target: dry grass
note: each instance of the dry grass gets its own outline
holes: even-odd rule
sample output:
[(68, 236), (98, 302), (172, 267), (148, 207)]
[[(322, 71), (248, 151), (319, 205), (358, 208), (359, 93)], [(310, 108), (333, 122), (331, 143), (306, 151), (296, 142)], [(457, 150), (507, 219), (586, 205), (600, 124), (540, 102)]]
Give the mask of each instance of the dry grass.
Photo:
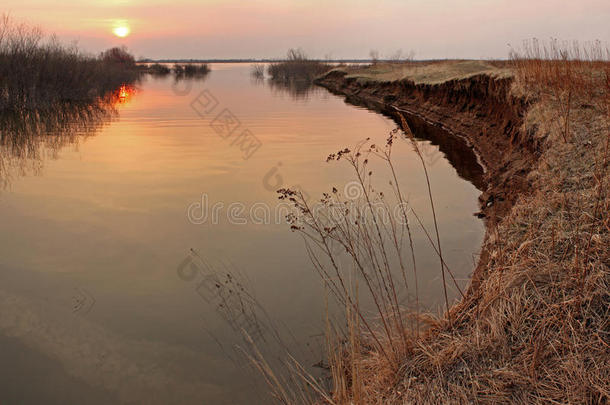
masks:
[(500, 68), (489, 62), (477, 60), (459, 60), (454, 61), (414, 62), (409, 61), (400, 63), (380, 63), (370, 66), (363, 66), (341, 67), (336, 69), (348, 72), (347, 78), (356, 78), (363, 81), (376, 81), (387, 82), (403, 80), (408, 80), (412, 81), (416, 84), (437, 84), (451, 80), (458, 80), (481, 74), (493, 75), (499, 77), (510, 75), (510, 70), (506, 68)]
[[(312, 262), (332, 296), (344, 311), (345, 327), (328, 321), (327, 336), (330, 370), (334, 387), (325, 400), (331, 403), (361, 402), (360, 397), (364, 398), (364, 385), (360, 379), (368, 374), (363, 364), (371, 361), (383, 366), (383, 376), (390, 379), (400, 372), (403, 359), (413, 352), (413, 343), (419, 339), (422, 319), (419, 315), (419, 298), (416, 253), (413, 242), (415, 231), (424, 233), (438, 255), (439, 269), (445, 303), (448, 308), (447, 284), (460, 288), (450, 269), (443, 259), (432, 191), (428, 181), (430, 212), (417, 212), (410, 206), (401, 189), (399, 177), (391, 157), (398, 137), (404, 137), (408, 142), (403, 144), (414, 149), (421, 162), (423, 175), (428, 180), (427, 166), (407, 123), (403, 121), (404, 132), (397, 129), (391, 132), (384, 145), (371, 144), (368, 138), (351, 149), (344, 149), (329, 155), (327, 162), (344, 162), (351, 167), (354, 179), (340, 191), (335, 187), (313, 206), (299, 190), (279, 189), (280, 199), (292, 202), (296, 211), (287, 217), (292, 230), (303, 235)], [(377, 170), (386, 172), (380, 176), (389, 178), (389, 187), (386, 191), (373, 174)], [(420, 218), (429, 214), (433, 219), (434, 229), (426, 229)], [(310, 383), (314, 390), (323, 391), (321, 385)]]
[(525, 42), (522, 50), (511, 50), (511, 63), (518, 77), (521, 88), (515, 90), (527, 97), (532, 94), (536, 97), (540, 97), (553, 104), (563, 122), (563, 139), (567, 143), (570, 137), (570, 112), (577, 101), (598, 103), (597, 107), (603, 109), (607, 99), (604, 90), (608, 83), (608, 66), (607, 62), (610, 58), (609, 50), (603, 47), (599, 41), (583, 46), (576, 42), (560, 42), (554, 39), (548, 43), (541, 43), (536, 39)]
[[(606, 191), (608, 176), (605, 167), (607, 162), (608, 122), (600, 111), (580, 110), (573, 115), (573, 129), (582, 142), (566, 144), (562, 141), (562, 126), (556, 126), (547, 136), (547, 150), (537, 171), (532, 176), (537, 192), (520, 200), (509, 215), (491, 233), (485, 245), (491, 256), (480, 287), (452, 311), (458, 322), (454, 330), (437, 323), (427, 338), (417, 342), (417, 349), (405, 360), (399, 388), (388, 397), (388, 403), (400, 400), (421, 403), (456, 402), (503, 403), (603, 403), (610, 399), (610, 282), (608, 246), (609, 200)], [(373, 376), (366, 384), (375, 396), (381, 388)], [(530, 124), (538, 123), (540, 110), (531, 113)], [(540, 104), (540, 109), (553, 116), (559, 112)]]
[(121, 48), (113, 48), (96, 57), (85, 55), (75, 48), (62, 45), (53, 37), (45, 37), (39, 29), (13, 22), (6, 14), (0, 17), (0, 110), (7, 110), (53, 108), (52, 104), (59, 102), (90, 102), (110, 91), (114, 90), (123, 84), (132, 83), (138, 78), (139, 73), (136, 68), (134, 58)]
[[(536, 137), (540, 155), (528, 176), (533, 192), (521, 196), (502, 220), (489, 226), (483, 248), (489, 258), (480, 265), (480, 282), (442, 318), (405, 311), (399, 303), (399, 274), (408, 267), (408, 255), (401, 261), (403, 250), (392, 242), (393, 229), (378, 231), (375, 222), (333, 223), (324, 211), (311, 212), (298, 193), (283, 189), (283, 196), (295, 203), (302, 217), (292, 225), (311, 242), (308, 248), (317, 270), (345, 309), (345, 328), (328, 326), (329, 359), (333, 388), (318, 401), (331, 404), (546, 403), (602, 404), (610, 402), (610, 196), (607, 191), (610, 136), (610, 65), (605, 54), (600, 56), (597, 45), (582, 48), (551, 43), (547, 48), (551, 53), (512, 55), (513, 94), (532, 101), (522, 131)], [(352, 258), (351, 266), (361, 273), (355, 283), (342, 277), (331, 243), (338, 243)], [(360, 174), (365, 150), (339, 152)], [(362, 308), (361, 291), (369, 292), (376, 310), (373, 316)], [(336, 193), (323, 197), (333, 205), (343, 203)], [(441, 74), (422, 74), (428, 80), (440, 80)], [(372, 191), (363, 207), (370, 210), (369, 198), (381, 198)], [(364, 190), (372, 190), (367, 180), (360, 182)], [(443, 80), (456, 74), (446, 73)]]

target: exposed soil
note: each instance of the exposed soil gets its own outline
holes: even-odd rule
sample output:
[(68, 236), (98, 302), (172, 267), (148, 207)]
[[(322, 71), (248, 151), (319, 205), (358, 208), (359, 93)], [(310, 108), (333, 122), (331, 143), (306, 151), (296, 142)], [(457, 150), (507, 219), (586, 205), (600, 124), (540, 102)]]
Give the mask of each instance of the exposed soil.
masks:
[[(528, 173), (536, 165), (539, 147), (531, 134), (523, 134), (521, 130), (528, 104), (525, 100), (510, 95), (512, 77), (494, 77), (483, 73), (463, 79), (456, 79), (437, 84), (416, 84), (408, 79), (386, 82), (366, 80), (349, 76), (346, 71), (334, 70), (316, 80), (316, 84), (326, 88), (333, 93), (346, 96), (346, 102), (366, 106), (392, 116), (402, 114), (412, 128), (422, 121), (440, 128), (454, 137), (443, 142), (446, 155), (452, 161), (451, 154), (459, 153), (460, 148), (471, 148), (486, 171), (482, 177), (460, 173), (462, 177), (468, 179), (483, 192), (479, 198), (481, 212), (479, 216), (485, 219), (488, 231), (510, 210), (519, 195), (529, 192), (531, 187), (527, 180)], [(487, 252), (483, 251), (477, 269), (474, 273), (471, 287), (476, 287), (487, 259)], [(463, 166), (455, 165), (459, 173)]]

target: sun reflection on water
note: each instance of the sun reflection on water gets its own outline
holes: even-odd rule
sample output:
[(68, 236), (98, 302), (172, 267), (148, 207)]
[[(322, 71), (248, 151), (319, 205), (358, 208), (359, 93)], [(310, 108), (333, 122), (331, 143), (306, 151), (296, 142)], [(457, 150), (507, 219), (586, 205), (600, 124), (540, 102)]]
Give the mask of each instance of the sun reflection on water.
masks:
[(119, 89), (115, 91), (116, 104), (121, 104), (121, 105), (129, 103), (136, 91), (135, 87), (130, 85), (121, 85)]

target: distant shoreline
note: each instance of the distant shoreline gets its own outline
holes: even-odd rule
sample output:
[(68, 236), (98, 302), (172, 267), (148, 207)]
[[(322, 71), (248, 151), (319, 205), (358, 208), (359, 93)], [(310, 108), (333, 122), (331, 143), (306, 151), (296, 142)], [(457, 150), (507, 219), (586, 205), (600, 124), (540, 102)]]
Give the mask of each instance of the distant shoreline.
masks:
[[(282, 62), (287, 61), (284, 59), (144, 59), (136, 61), (139, 63), (263, 63)], [(311, 59), (314, 61), (337, 63), (371, 63), (371, 60), (348, 59), (340, 60)]]
[[(141, 59), (136, 62), (139, 63), (262, 63), (285, 62), (287, 59)], [(330, 63), (361, 63), (370, 64), (374, 61), (370, 59), (308, 59), (312, 61)], [(426, 62), (449, 61), (462, 61), (477, 60), (475, 59), (425, 59), (420, 60), (415, 60), (412, 62)], [(403, 60), (378, 59), (377, 63), (401, 63), (405, 61)], [(506, 59), (493, 59), (493, 61), (503, 61)]]

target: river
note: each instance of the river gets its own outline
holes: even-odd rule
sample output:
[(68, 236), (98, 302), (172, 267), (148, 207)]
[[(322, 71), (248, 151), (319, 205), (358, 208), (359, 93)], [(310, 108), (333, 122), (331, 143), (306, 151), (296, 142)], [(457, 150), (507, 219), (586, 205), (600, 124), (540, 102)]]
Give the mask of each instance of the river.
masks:
[[(238, 330), (246, 328), (257, 343), (273, 354), (278, 344), (259, 329), (236, 318), (205, 280), (222, 281), (242, 299), (255, 303), (261, 323), (274, 323), (289, 348), (299, 349), (308, 366), (323, 359), (325, 288), (312, 266), (302, 240), (283, 220), (275, 189), (296, 186), (314, 201), (334, 187), (342, 191), (353, 178), (348, 166), (340, 162), (326, 163), (327, 155), (368, 138), (382, 144), (396, 124), (383, 114), (352, 105), (321, 88), (287, 89), (252, 79), (249, 64), (214, 64), (207, 78), (175, 82), (172, 77), (147, 77), (134, 88), (124, 88), (106, 111), (64, 112), (28, 126), (16, 120), (3, 120), (2, 188), (0, 195), (0, 388), (3, 403), (35, 404), (44, 403), (241, 404), (266, 403), (265, 388), (234, 347), (242, 343)], [(438, 130), (418, 124), (416, 134), (429, 173), (445, 259), (462, 287), (468, 283), (483, 238), (484, 226), (475, 216), (481, 170), (472, 154), (456, 154), (452, 145), (438, 145)], [(393, 154), (402, 189), (427, 226), (432, 229), (427, 188), (421, 164), (409, 142), (402, 141)], [(421, 306), (438, 313), (444, 303), (438, 260), (423, 232), (416, 233)], [(450, 299), (458, 298), (457, 290), (450, 286)]]

